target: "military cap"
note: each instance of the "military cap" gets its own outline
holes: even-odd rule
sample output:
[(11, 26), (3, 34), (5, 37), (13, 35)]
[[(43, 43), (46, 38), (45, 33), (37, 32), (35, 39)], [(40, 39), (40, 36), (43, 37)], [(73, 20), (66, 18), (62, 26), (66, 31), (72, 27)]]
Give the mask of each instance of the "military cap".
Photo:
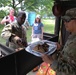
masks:
[(72, 8), (72, 9), (67, 10), (64, 16), (60, 17), (64, 20), (68, 20), (69, 21), (73, 19), (76, 19), (76, 8)]

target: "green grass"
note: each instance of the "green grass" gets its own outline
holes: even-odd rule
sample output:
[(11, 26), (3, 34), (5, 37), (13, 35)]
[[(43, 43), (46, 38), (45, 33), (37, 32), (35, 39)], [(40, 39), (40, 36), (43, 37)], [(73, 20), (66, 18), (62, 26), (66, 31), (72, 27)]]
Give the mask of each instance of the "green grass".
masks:
[[(0, 36), (0, 42), (1, 44), (5, 44), (5, 39), (4, 39)], [(1, 35), (2, 30), (4, 26), (2, 25), (0, 25), (0, 35)]]
[(54, 29), (55, 21), (53, 20), (45, 19), (47, 20), (42, 20), (42, 22), (44, 25), (44, 32), (51, 33), (53, 34), (54, 33)]
[[(54, 20), (50, 20), (48, 19), (44, 20), (43, 18), (42, 22), (44, 25), (44, 32), (51, 33), (53, 34), (54, 32), (54, 27), (55, 23), (54, 25)], [(31, 34), (32, 28), (31, 25), (27, 31), (27, 41), (30, 42), (31, 40)], [(6, 40), (2, 38), (1, 37), (0, 35), (0, 42), (0, 43), (5, 44), (5, 42)], [(2, 28), (3, 30), (4, 25), (0, 25), (0, 34), (1, 34)]]

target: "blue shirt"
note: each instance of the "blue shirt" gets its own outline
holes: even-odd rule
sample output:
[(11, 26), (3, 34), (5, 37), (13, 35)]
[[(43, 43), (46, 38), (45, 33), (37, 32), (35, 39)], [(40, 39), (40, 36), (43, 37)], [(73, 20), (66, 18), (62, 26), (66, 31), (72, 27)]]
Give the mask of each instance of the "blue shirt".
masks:
[(42, 23), (34, 23), (33, 26), (33, 33), (36, 34), (41, 34), (42, 33), (42, 29), (43, 25)]

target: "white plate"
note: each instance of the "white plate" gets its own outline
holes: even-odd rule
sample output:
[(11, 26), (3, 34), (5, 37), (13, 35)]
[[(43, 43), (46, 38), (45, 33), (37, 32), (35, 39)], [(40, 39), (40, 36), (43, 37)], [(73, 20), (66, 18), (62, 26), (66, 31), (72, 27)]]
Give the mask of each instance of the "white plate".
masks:
[(46, 42), (49, 46), (48, 51), (43, 54), (46, 54), (50, 55), (56, 51), (57, 47), (56, 43), (51, 41), (43, 40), (41, 41), (40, 41), (33, 43), (24, 49), (26, 50), (26, 51), (36, 56), (41, 57), (42, 55), (42, 53), (38, 52), (32, 49), (37, 45), (40, 44), (41, 45), (45, 43)]

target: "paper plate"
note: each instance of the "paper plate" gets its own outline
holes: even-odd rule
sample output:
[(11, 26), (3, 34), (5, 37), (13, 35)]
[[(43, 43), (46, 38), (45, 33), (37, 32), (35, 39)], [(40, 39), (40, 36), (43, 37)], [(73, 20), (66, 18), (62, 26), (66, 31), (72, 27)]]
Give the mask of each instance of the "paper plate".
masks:
[(51, 41), (43, 40), (41, 41), (39, 41), (31, 44), (25, 48), (26, 51), (36, 56), (41, 57), (42, 55), (42, 53), (38, 52), (32, 49), (37, 45), (40, 44), (41, 45), (45, 43), (45, 42), (49, 45), (48, 50), (48, 51), (43, 54), (46, 54), (50, 55), (56, 51), (57, 47), (56, 43)]

